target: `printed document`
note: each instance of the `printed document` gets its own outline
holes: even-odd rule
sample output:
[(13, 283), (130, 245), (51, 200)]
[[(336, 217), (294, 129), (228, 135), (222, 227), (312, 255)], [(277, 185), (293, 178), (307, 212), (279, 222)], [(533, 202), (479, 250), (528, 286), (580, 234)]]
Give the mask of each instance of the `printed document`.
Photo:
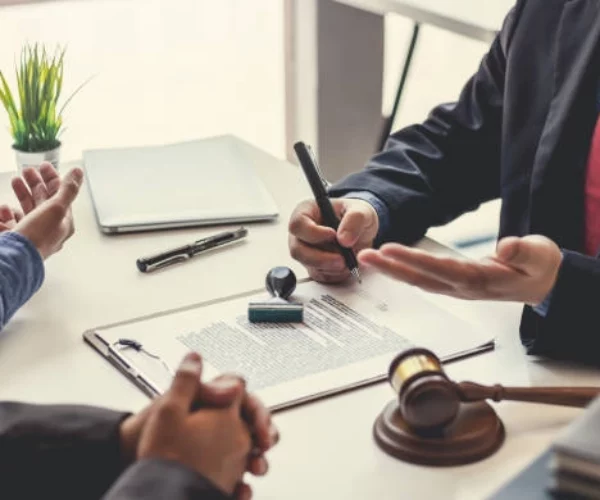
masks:
[(442, 359), (487, 343), (493, 340), (478, 332), (475, 327), (436, 305), (421, 292), (376, 273), (367, 273), (362, 284), (331, 286), (311, 282), (299, 283), (293, 299), (304, 303), (304, 322), (295, 324), (249, 323), (247, 317), (248, 302), (252, 300), (269, 300), (266, 292), (192, 308), (96, 331), (110, 345), (122, 338), (132, 339), (142, 344), (145, 352), (137, 352), (130, 348), (113, 347), (158, 393), (163, 392), (169, 386), (173, 371), (186, 352), (193, 350), (202, 354), (204, 361), (204, 376), (209, 379), (222, 372), (234, 372), (245, 376), (250, 390), (257, 393), (273, 409), (379, 380), (387, 374), (389, 364), (396, 354), (412, 346), (430, 348)]

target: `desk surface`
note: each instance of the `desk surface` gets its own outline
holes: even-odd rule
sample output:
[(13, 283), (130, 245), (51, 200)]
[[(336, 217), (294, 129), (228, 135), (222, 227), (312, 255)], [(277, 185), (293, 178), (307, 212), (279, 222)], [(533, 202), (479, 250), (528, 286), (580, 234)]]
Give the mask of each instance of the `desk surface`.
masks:
[(515, 0), (376, 0), (334, 0), (340, 3), (356, 7), (360, 9), (378, 13), (396, 13), (410, 18), (418, 22), (433, 25), (472, 38), (486, 42), (491, 42), (501, 27), (504, 18), (510, 9), (515, 4)]
[[(137, 411), (148, 399), (82, 341), (81, 334), (87, 328), (262, 286), (265, 271), (275, 264), (291, 265), (301, 276), (306, 273), (288, 257), (286, 235), (288, 217), (296, 202), (309, 194), (298, 168), (261, 155), (259, 170), (280, 207), (280, 222), (250, 225), (248, 242), (152, 275), (143, 275), (136, 270), (135, 258), (213, 232), (213, 228), (114, 236), (101, 235), (96, 226), (86, 190), (75, 203), (76, 234), (59, 254), (48, 260), (45, 285), (13, 319), (0, 337), (0, 398), (40, 402), (78, 402)], [(252, 481), (258, 499), (304, 499), (308, 498), (396, 500), (400, 498), (481, 498), (490, 493), (545, 448), (560, 429), (577, 415), (579, 410), (512, 403), (496, 406), (507, 428), (507, 441), (497, 454), (476, 465), (444, 469), (411, 466), (389, 458), (376, 447), (371, 436), (371, 424), (392, 395), (390, 389), (384, 384), (277, 414), (275, 418), (282, 433), (282, 441), (272, 454), (272, 469), (267, 478)], [(452, 377), (510, 384), (590, 384), (598, 382), (598, 371), (555, 366), (526, 359), (518, 343), (519, 308), (514, 305), (469, 303), (439, 298), (440, 306), (449, 307), (497, 335), (500, 347), (494, 352), (447, 367)], [(7, 175), (0, 176), (0, 199), (13, 201)]]

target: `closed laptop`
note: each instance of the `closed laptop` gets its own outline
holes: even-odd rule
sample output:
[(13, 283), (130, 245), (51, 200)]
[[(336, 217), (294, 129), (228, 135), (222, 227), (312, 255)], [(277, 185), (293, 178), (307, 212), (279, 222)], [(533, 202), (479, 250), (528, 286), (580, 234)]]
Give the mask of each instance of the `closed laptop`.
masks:
[(84, 165), (88, 184), (98, 223), (104, 233), (119, 233), (160, 229), (272, 220), (278, 216), (277, 206), (256, 171), (253, 163), (264, 154), (252, 146), (231, 135), (216, 137), (162, 146), (92, 150), (84, 152)]

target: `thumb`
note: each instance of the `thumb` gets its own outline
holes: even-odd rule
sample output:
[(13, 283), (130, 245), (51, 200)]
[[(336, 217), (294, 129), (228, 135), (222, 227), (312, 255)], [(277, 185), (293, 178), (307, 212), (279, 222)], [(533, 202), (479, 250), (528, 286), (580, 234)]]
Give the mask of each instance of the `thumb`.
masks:
[(192, 352), (187, 354), (179, 366), (173, 380), (170, 388), (165, 397), (170, 400), (186, 412), (190, 409), (201, 383), (202, 365), (202, 360), (199, 354)]
[(497, 243), (496, 252), (498, 258), (502, 261), (506, 263), (510, 263), (516, 258), (519, 251), (519, 243), (520, 239), (517, 237), (507, 237), (502, 239)]
[(338, 242), (345, 247), (350, 248), (357, 244), (364, 231), (370, 224), (372, 215), (370, 206), (366, 204), (346, 204), (347, 209), (343, 214), (342, 219), (338, 228), (337, 234)]
[(71, 169), (62, 180), (54, 199), (66, 208), (68, 208), (73, 202), (79, 193), (83, 179), (83, 171), (79, 168)]
[(512, 267), (523, 270), (543, 263), (547, 239), (543, 237), (535, 235), (531, 235), (522, 238), (514, 237), (508, 237), (500, 240), (497, 246), (497, 255), (500, 260)]
[(197, 394), (196, 399), (200, 405), (205, 406), (223, 408), (231, 406), (241, 392), (245, 391), (245, 384), (244, 380), (237, 376), (228, 374), (218, 377), (209, 383), (202, 383)]

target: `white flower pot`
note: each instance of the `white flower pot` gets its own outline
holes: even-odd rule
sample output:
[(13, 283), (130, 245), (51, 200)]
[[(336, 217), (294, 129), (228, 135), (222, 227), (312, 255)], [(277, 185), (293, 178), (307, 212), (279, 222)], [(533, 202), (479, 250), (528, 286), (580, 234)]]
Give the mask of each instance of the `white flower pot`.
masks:
[(59, 166), (61, 145), (52, 150), (43, 152), (26, 152), (15, 149), (17, 165), (19, 173), (23, 171), (24, 168), (29, 167), (33, 167), (37, 169), (44, 162), (49, 162), (58, 170)]

